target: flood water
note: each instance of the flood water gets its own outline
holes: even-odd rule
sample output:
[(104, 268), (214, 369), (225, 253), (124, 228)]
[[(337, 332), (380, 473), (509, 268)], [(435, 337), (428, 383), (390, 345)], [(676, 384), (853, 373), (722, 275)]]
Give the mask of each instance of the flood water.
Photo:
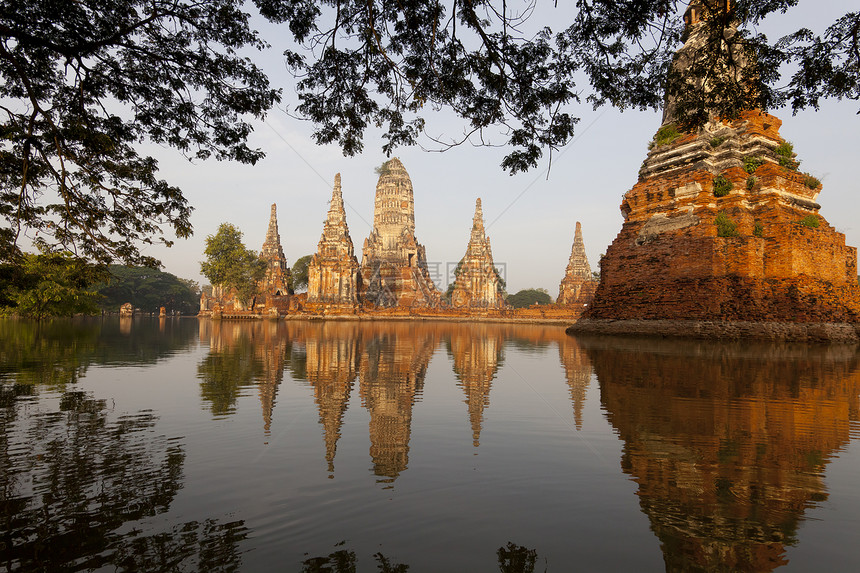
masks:
[(34, 322), (0, 321), (0, 571), (221, 571), (382, 572), (753, 571), (860, 571), (860, 355), (855, 347), (567, 337), (561, 327), (441, 323), (253, 322), (137, 318)]

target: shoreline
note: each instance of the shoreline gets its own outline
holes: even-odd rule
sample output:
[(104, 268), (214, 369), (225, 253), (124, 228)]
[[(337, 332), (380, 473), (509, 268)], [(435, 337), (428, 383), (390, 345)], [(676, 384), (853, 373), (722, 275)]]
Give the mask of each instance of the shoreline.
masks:
[(722, 340), (760, 340), (794, 342), (849, 343), (860, 344), (860, 323), (807, 323), (728, 321), (676, 320), (663, 319), (653, 320), (631, 319), (580, 319), (564, 330), (568, 335), (587, 334), (605, 334), (623, 336), (647, 336), (667, 338), (682, 338)]

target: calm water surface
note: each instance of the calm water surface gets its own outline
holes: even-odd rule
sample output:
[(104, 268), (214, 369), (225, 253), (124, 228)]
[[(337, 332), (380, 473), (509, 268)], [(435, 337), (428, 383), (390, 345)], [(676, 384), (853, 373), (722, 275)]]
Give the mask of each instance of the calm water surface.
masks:
[(739, 344), (611, 338), (570, 338), (558, 327), (408, 323), (199, 322), (195, 319), (111, 319), (42, 323), (0, 321), (0, 571), (66, 570), (382, 572), (465, 571), (860, 571), (860, 355), (855, 347)]

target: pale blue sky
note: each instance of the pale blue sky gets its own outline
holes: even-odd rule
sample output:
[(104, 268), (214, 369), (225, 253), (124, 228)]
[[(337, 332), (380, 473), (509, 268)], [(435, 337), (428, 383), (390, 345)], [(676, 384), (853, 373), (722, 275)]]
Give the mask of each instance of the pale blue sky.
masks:
[[(509, 293), (528, 287), (545, 288), (555, 297), (569, 256), (576, 221), (581, 221), (587, 253), (595, 271), (598, 258), (619, 232), (623, 221), (618, 207), (623, 194), (634, 185), (649, 142), (660, 123), (659, 112), (618, 111), (607, 107), (593, 111), (589, 105), (572, 105), (570, 112), (582, 118), (573, 141), (554, 157), (548, 181), (545, 160), (534, 171), (509, 177), (499, 166), (505, 150), (461, 146), (442, 153), (428, 153), (414, 147), (396, 151), (409, 173), (414, 187), (416, 234), (431, 263), (457, 263), (466, 249), (476, 197), (482, 197), (484, 215), (496, 262), (504, 264)], [(277, 203), (282, 244), (290, 265), (301, 255), (314, 253), (320, 237), (335, 173), (341, 172), (350, 232), (360, 260), (363, 241), (370, 232), (376, 178), (373, 168), (384, 162), (379, 134), (369, 130), (362, 155), (346, 159), (336, 146), (316, 146), (310, 138), (312, 125), (289, 117), (282, 109), (275, 109), (256, 128), (250, 143), (268, 154), (256, 167), (212, 161), (191, 164), (173, 150), (150, 147), (145, 150), (159, 158), (162, 177), (181, 187), (195, 210), (192, 217), (195, 233), (191, 239), (178, 241), (173, 248), (153, 247), (146, 252), (161, 259), (169, 272), (206, 283), (198, 272), (206, 235), (213, 234), (221, 222), (232, 222), (243, 231), (246, 245), (258, 251), (264, 239), (271, 203)], [(856, 223), (860, 174), (860, 102), (826, 102), (820, 111), (807, 110), (793, 117), (789, 109), (771, 110), (783, 120), (782, 136), (793, 143), (804, 170), (822, 179), (821, 214), (855, 246), (860, 245), (860, 224)], [(818, 32), (847, 10), (842, 2), (805, 0), (788, 14), (773, 16), (760, 27), (771, 38), (805, 25)], [(276, 85), (284, 88), (284, 106), (293, 104), (292, 78), (285, 70), (280, 55), (285, 48), (286, 34), (274, 26), (260, 26), (272, 48), (257, 58)], [(456, 137), (465, 126), (444, 113), (428, 118), (428, 132)]]

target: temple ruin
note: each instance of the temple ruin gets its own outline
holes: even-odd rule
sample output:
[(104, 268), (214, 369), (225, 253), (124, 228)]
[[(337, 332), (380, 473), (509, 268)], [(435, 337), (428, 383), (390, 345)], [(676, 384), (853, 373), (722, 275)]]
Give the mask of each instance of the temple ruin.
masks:
[(493, 261), (490, 240), (485, 233), (481, 202), (481, 198), (477, 198), (470, 238), (466, 251), (455, 271), (455, 281), (451, 299), (452, 305), (456, 308), (501, 308), (506, 306), (504, 298), (504, 284)]
[(341, 188), (341, 177), (339, 173), (335, 176), (334, 187), (329, 209), (317, 250), (308, 266), (308, 280), (307, 301), (308, 305), (318, 305), (323, 310), (331, 310), (339, 312), (355, 312), (359, 301), (358, 296), (361, 280), (358, 261), (354, 253), (353, 243), (348, 230)]
[[(600, 284), (585, 316), (592, 321), (580, 321), (571, 331), (595, 330), (600, 319), (662, 320), (803, 323), (843, 323), (860, 321), (860, 290), (858, 286), (856, 249), (845, 245), (845, 236), (833, 229), (819, 213), (821, 185), (816, 178), (801, 171), (791, 145), (779, 136), (780, 119), (759, 110), (742, 112), (734, 119), (715, 115), (694, 129), (683, 127), (682, 109), (670, 97), (663, 120), (639, 173), (639, 180), (622, 198), (623, 228), (602, 258)], [(687, 40), (673, 66), (674, 72), (683, 74), (695, 59), (707, 21), (689, 11)], [(734, 59), (734, 67), (723, 72), (744, 75), (737, 67), (751, 64)], [(726, 50), (736, 49), (737, 43), (728, 42)], [(616, 328), (627, 329), (626, 324), (615, 322)], [(706, 6), (695, 1), (690, 8)]]
[(265, 275), (259, 286), (259, 291), (263, 293), (278, 296), (293, 294), (291, 274), (281, 243), (278, 228), (276, 204), (272, 204), (266, 237), (260, 252), (260, 258), (266, 262), (267, 266)]
[(587, 306), (591, 302), (598, 283), (593, 274), (586, 255), (580, 222), (577, 221), (575, 227), (575, 235), (565, 275), (560, 284), (557, 305), (573, 305), (581, 307)]
[(378, 307), (402, 306), (409, 307), (424, 307), (438, 305), (441, 295), (433, 283), (428, 271), (424, 246), (418, 243), (415, 234), (413, 187), (409, 175), (398, 158), (394, 158), (381, 165), (375, 196), (373, 229), (364, 243), (361, 267), (362, 283), (361, 289), (364, 300)]

